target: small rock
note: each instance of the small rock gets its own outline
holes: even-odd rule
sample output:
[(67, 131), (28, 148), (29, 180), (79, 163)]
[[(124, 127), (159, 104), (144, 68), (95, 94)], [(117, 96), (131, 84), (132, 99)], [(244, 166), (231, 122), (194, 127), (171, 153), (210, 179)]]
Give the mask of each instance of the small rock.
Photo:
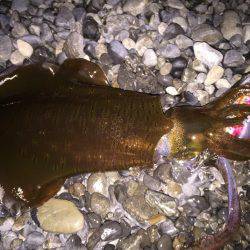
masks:
[(207, 24), (201, 24), (197, 26), (192, 30), (192, 39), (196, 41), (203, 42), (205, 42), (211, 45), (213, 45), (217, 43), (223, 39), (222, 35), (218, 30), (211, 26)]
[(218, 89), (223, 88), (230, 88), (231, 86), (231, 84), (227, 81), (229, 80), (223, 79), (219, 79), (215, 84), (215, 85)]
[(86, 187), (85, 189), (85, 186), (81, 183), (75, 183), (69, 187), (69, 191), (71, 195), (72, 194), (74, 196), (79, 198), (80, 197), (83, 195), (84, 195)]
[(177, 36), (175, 39), (175, 41), (176, 45), (180, 48), (178, 49), (184, 50), (188, 48), (188, 47), (192, 47), (193, 46), (193, 42), (192, 39), (191, 39), (186, 36), (182, 34), (178, 35)]
[(142, 13), (144, 10), (148, 2), (148, 0), (126, 0), (125, 4), (123, 6), (123, 11), (126, 12), (127, 12), (135, 16)]
[(69, 29), (74, 25), (75, 21), (73, 14), (71, 10), (64, 6), (62, 6), (59, 10), (58, 14), (56, 18), (55, 23), (57, 26), (62, 27), (66, 29)]
[(86, 218), (89, 226), (91, 229), (96, 229), (100, 227), (101, 223), (101, 216), (95, 213), (91, 212), (91, 213), (86, 214)]
[(167, 75), (171, 72), (172, 68), (172, 64), (170, 63), (164, 63), (164, 64), (160, 69), (160, 74), (163, 75)]
[(223, 64), (227, 67), (236, 67), (240, 66), (245, 63), (245, 58), (243, 56), (239, 51), (235, 50), (231, 50), (227, 51), (224, 57)]
[(204, 42), (196, 42), (193, 47), (194, 49), (194, 51), (195, 57), (210, 68), (215, 65), (218, 65), (223, 59), (223, 55), (217, 50), (216, 50), (206, 43)]
[(91, 194), (95, 192), (97, 192), (103, 194), (104, 196), (108, 196), (108, 192), (107, 175), (106, 177), (105, 173), (94, 173), (90, 175), (87, 181), (87, 191)]
[(151, 190), (147, 190), (145, 197), (146, 200), (149, 205), (156, 208), (167, 216), (171, 217), (172, 216), (178, 216), (178, 212), (177, 205), (174, 199), (171, 197), (162, 193)]
[(164, 75), (158, 74), (157, 80), (158, 82), (159, 83), (164, 86), (167, 87), (167, 86), (171, 86), (173, 82), (173, 77), (170, 75)]
[(170, 220), (167, 220), (163, 222), (159, 225), (159, 229), (161, 233), (162, 234), (166, 234), (170, 236), (173, 236), (177, 234), (179, 230), (175, 227), (174, 223)]
[(126, 39), (122, 40), (122, 43), (124, 47), (128, 50), (136, 48), (135, 47), (135, 42), (130, 38), (124, 38)]
[(76, 21), (78, 21), (82, 22), (85, 18), (86, 14), (86, 10), (84, 8), (80, 7), (75, 7), (72, 12), (74, 16)]
[(178, 35), (183, 34), (185, 33), (181, 26), (179, 24), (175, 23), (171, 23), (165, 30), (164, 34), (164, 38), (165, 40), (169, 40), (174, 38)]
[(84, 42), (83, 38), (80, 34), (76, 32), (72, 32), (68, 37), (65, 43), (64, 44), (64, 50), (66, 54), (69, 58), (83, 58), (84, 56), (83, 47), (84, 49)]
[(28, 235), (25, 241), (25, 244), (28, 249), (36, 249), (44, 243), (45, 239), (44, 235), (42, 233), (38, 232), (34, 231), (36, 232), (33, 232), (29, 234)]
[(169, 44), (165, 46), (160, 48), (158, 52), (159, 52), (159, 55), (165, 58), (174, 58), (179, 57), (181, 53), (180, 52), (179, 48), (175, 45), (173, 44)]
[(143, 182), (145, 186), (152, 190), (159, 191), (161, 186), (161, 185), (160, 181), (151, 176), (147, 174), (146, 173), (143, 177)]
[(10, 59), (11, 63), (14, 65), (22, 65), (25, 58), (18, 50), (16, 50), (11, 54)]
[(9, 217), (7, 218), (0, 218), (0, 230), (1, 232), (5, 232), (11, 230), (12, 226), (13, 226), (14, 222), (13, 218)]
[(157, 209), (154, 208), (149, 205), (146, 201), (143, 195), (136, 195), (138, 196), (133, 196), (126, 199), (123, 203), (123, 208), (140, 222), (143, 223), (149, 219), (157, 214), (159, 214), (158, 213)]
[(198, 72), (202, 72), (206, 73), (207, 71), (206, 67), (205, 66), (200, 60), (196, 59), (195, 59), (192, 64), (192, 68), (196, 71)]
[(231, 47), (240, 48), (242, 45), (242, 41), (243, 39), (241, 35), (237, 34), (233, 36), (230, 38), (230, 44), (233, 46)]
[(14, 37), (16, 38), (24, 36), (28, 34), (28, 32), (25, 26), (21, 23), (15, 22), (13, 26), (13, 28), (11, 32)]
[(194, 93), (195, 95), (198, 99), (202, 106), (203, 105), (204, 105), (208, 103), (209, 101), (209, 96), (207, 92), (202, 90), (198, 90)]
[(0, 36), (0, 61), (6, 61), (10, 58), (11, 54), (12, 46), (11, 39), (7, 36), (3, 35), (5, 36)]
[(98, 24), (93, 17), (89, 16), (84, 20), (83, 25), (83, 36), (86, 38), (96, 41), (98, 41), (100, 37), (99, 26)]
[(99, 231), (100, 237), (102, 241), (112, 241), (117, 239), (121, 237), (122, 235), (122, 228), (120, 224), (116, 221), (105, 221), (98, 231)]
[(173, 245), (171, 237), (168, 235), (164, 234), (164, 236), (163, 234), (159, 240), (158, 239), (157, 246), (157, 250), (171, 250), (173, 249)]
[(206, 79), (204, 83), (206, 84), (204, 85), (210, 85), (216, 82), (217, 81), (223, 76), (224, 70), (221, 66), (216, 65), (212, 67), (209, 71), (207, 75)]
[(197, 74), (194, 70), (188, 67), (184, 69), (181, 79), (184, 82), (188, 82), (186, 83), (194, 82), (195, 78), (196, 78)]
[(238, 15), (235, 11), (231, 10), (229, 10), (223, 13), (223, 19), (221, 27), (221, 31), (225, 39), (230, 40), (231, 37), (237, 34), (238, 34), (242, 35), (242, 31), (240, 19)]
[(143, 59), (142, 60), (144, 64), (148, 67), (153, 67), (157, 65), (157, 57), (153, 49), (148, 49), (144, 52), (143, 57)]
[(250, 24), (246, 25), (245, 25), (243, 29), (243, 39), (244, 43), (248, 43), (246, 42), (250, 40)]
[(170, 86), (166, 88), (166, 92), (171, 95), (174, 96), (178, 95), (179, 93), (176, 89), (175, 87), (171, 86)]
[(160, 22), (160, 24), (158, 26), (158, 31), (160, 35), (163, 35), (165, 31), (168, 26), (165, 22)]
[(17, 42), (17, 47), (20, 53), (26, 58), (32, 57), (30, 56), (33, 54), (33, 50), (32, 46), (28, 43), (20, 39), (18, 39)]
[(183, 57), (177, 57), (179, 58), (175, 58), (172, 62), (173, 70), (183, 70), (185, 67), (186, 69), (186, 67), (188, 63), (187, 59)]
[(81, 238), (76, 234), (74, 234), (70, 236), (67, 240), (65, 244), (65, 249), (80, 250), (86, 250), (86, 249), (82, 243)]
[(37, 215), (38, 220), (42, 229), (49, 232), (60, 233), (73, 233), (78, 231), (82, 229), (84, 224), (84, 219), (82, 214), (81, 214), (73, 203), (69, 201), (56, 199), (53, 198), (48, 201), (38, 208)]
[(153, 42), (151, 38), (147, 35), (142, 35), (144, 36), (139, 37), (137, 41), (136, 40), (135, 48), (140, 56), (142, 56), (148, 47), (149, 48), (153, 48)]
[(17, 238), (13, 240), (10, 245), (10, 249), (16, 250), (21, 249), (22, 243), (23, 245), (23, 240), (22, 240), (18, 238)]
[(103, 217), (105, 217), (110, 210), (110, 203), (109, 199), (102, 195), (103, 194), (97, 193), (93, 193), (91, 196), (91, 208), (93, 211), (94, 212), (102, 216)]
[(187, 202), (183, 207), (185, 213), (189, 216), (195, 217), (199, 215), (202, 211), (207, 209), (209, 208), (209, 204), (204, 197), (196, 195), (191, 197), (187, 200)]
[(168, 6), (172, 8), (181, 10), (185, 9), (185, 7), (181, 1), (179, 0), (167, 0), (167, 4), (166, 2), (167, 6)]
[(30, 33), (35, 35), (40, 36), (41, 30), (40, 26), (32, 24), (31, 24), (29, 28), (30, 32)]
[(19, 12), (23, 12), (27, 10), (28, 8), (29, 3), (28, 0), (13, 0), (12, 2), (11, 9), (14, 10), (18, 11)]
[(172, 21), (174, 23), (176, 23), (182, 27), (182, 28), (186, 33), (188, 25), (186, 19), (183, 17), (179, 16), (175, 16)]
[(125, 47), (118, 41), (115, 40), (111, 42), (108, 47), (108, 52), (111, 57), (116, 65), (120, 63), (124, 60), (128, 53)]

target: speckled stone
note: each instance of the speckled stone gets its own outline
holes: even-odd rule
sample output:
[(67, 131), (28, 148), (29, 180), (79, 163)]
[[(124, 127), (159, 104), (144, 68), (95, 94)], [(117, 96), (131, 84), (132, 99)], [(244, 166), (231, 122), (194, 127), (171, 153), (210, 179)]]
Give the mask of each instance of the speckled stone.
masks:
[(216, 82), (217, 81), (223, 76), (224, 70), (221, 66), (216, 65), (212, 67), (209, 71), (206, 78), (204, 83), (206, 84), (204, 85), (210, 85)]

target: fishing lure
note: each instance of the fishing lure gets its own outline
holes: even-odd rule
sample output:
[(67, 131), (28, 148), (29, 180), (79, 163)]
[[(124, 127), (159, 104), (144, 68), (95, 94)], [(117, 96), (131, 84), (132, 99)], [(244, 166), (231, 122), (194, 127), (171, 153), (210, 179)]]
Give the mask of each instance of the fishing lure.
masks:
[(73, 175), (87, 172), (121, 170), (133, 167), (149, 167), (158, 162), (163, 158), (192, 159), (206, 149), (218, 155), (217, 165), (228, 184), (228, 222), (223, 230), (214, 235), (208, 236), (200, 242), (200, 248), (209, 249), (217, 249), (228, 241), (239, 225), (240, 219), (240, 212), (239, 201), (235, 181), (231, 167), (227, 159), (240, 160), (250, 160), (250, 140), (244, 135), (249, 134), (249, 126), (245, 128), (245, 132), (239, 137), (229, 133), (228, 129), (240, 124), (250, 115), (250, 106), (238, 100), (250, 97), (250, 83), (235, 87), (213, 102), (201, 107), (184, 106), (171, 108), (164, 114), (161, 107), (159, 96), (113, 88), (107, 85), (107, 80), (102, 70), (97, 64), (81, 59), (68, 59), (59, 67), (47, 64), (18, 67), (0, 75), (0, 115), (1, 119), (0, 128), (0, 183), (4, 188), (5, 192), (21, 199), (31, 206), (38, 206), (56, 194), (66, 178)]

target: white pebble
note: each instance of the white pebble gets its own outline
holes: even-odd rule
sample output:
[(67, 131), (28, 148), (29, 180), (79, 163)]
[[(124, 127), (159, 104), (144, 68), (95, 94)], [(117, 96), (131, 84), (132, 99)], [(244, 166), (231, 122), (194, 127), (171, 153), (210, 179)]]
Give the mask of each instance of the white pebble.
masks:
[(162, 75), (166, 75), (170, 73), (172, 69), (172, 64), (170, 63), (165, 63), (160, 69), (160, 74)]
[(10, 59), (11, 63), (14, 65), (21, 65), (23, 62), (25, 58), (19, 51), (20, 50), (16, 50), (11, 54)]
[(219, 79), (215, 84), (215, 85), (218, 89), (223, 88), (230, 88), (231, 86), (227, 79)]
[(130, 38), (125, 38), (122, 42), (123, 46), (128, 50), (135, 48), (135, 42)]
[(28, 43), (20, 39), (18, 39), (17, 42), (17, 47), (19, 51), (24, 57), (28, 58), (33, 54), (33, 50), (32, 46)]
[(166, 88), (166, 92), (171, 95), (174, 96), (178, 95), (179, 94), (177, 90), (172, 86), (170, 86)]
[(153, 67), (157, 65), (157, 58), (156, 54), (153, 49), (148, 49), (144, 52), (143, 57), (143, 59), (142, 60), (145, 65), (149, 67)]

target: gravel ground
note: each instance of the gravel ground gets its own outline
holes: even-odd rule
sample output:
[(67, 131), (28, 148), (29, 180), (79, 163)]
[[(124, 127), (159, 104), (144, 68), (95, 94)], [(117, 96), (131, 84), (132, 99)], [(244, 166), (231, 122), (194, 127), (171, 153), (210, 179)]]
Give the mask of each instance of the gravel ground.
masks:
[[(204, 105), (222, 94), (241, 78), (243, 74), (250, 72), (250, 0), (228, 1), (224, 0), (190, 1), (171, 0), (161, 1), (139, 0), (95, 0), (91, 1), (75, 0), (15, 0), (0, 2), (0, 71), (13, 64), (20, 65), (44, 60), (55, 63), (62, 64), (65, 59), (78, 57), (100, 62), (108, 77), (112, 86), (132, 90), (162, 94), (162, 103), (165, 110), (180, 102), (186, 102), (193, 105), (200, 104)], [(22, 213), (19, 206), (13, 203), (4, 195), (0, 204), (0, 249), (94, 249), (159, 250), (188, 248), (206, 232), (211, 233), (221, 228), (227, 217), (227, 191), (222, 177), (205, 151), (198, 161), (190, 167), (183, 163), (172, 161), (151, 169), (118, 172), (86, 174), (68, 179), (58, 195), (59, 201), (55, 199), (38, 209)], [(250, 220), (249, 203), (250, 193), (249, 162), (232, 162), (235, 167), (235, 173), (241, 199), (242, 221), (238, 234), (224, 249), (250, 249)], [(53, 212), (58, 216), (50, 217)], [(49, 233), (44, 230), (54, 231)]]

